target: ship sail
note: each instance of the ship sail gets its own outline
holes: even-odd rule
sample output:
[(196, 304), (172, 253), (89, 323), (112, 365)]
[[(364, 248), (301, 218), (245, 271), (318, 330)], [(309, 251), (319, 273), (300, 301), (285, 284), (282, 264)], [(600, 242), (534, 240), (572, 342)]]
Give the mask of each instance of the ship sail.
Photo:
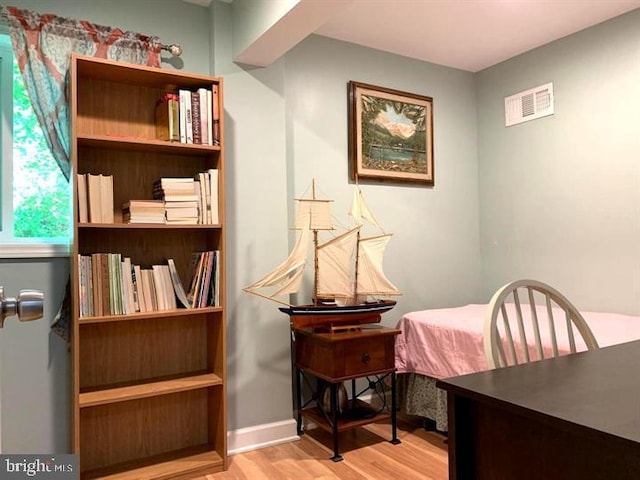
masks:
[(353, 296), (353, 261), (359, 228), (357, 227), (348, 231), (337, 237), (323, 244), (318, 246), (318, 281), (317, 292), (320, 297), (349, 298)]
[[(245, 292), (250, 293), (270, 299), (288, 305), (287, 303), (277, 300), (277, 297), (297, 293), (300, 289), (308, 255), (309, 237), (310, 231), (303, 221), (301, 224), (301, 233), (287, 259), (266, 275), (264, 277), (243, 289)], [(272, 287), (270, 293), (263, 294), (261, 291)]]
[(383, 272), (382, 267), (383, 256), (388, 243), (392, 237), (391, 233), (379, 236), (360, 239), (359, 243), (358, 258), (358, 266), (357, 283), (356, 288), (358, 295), (372, 295), (370, 296), (382, 295), (386, 296), (393, 295), (400, 295), (400, 291), (390, 282)]
[(384, 296), (401, 295), (400, 291), (387, 278), (383, 271), (382, 264), (385, 251), (392, 235), (386, 234), (366, 203), (359, 187), (355, 187), (349, 214), (360, 224), (363, 218), (380, 230), (382, 235), (358, 238), (355, 289), (357, 296)]

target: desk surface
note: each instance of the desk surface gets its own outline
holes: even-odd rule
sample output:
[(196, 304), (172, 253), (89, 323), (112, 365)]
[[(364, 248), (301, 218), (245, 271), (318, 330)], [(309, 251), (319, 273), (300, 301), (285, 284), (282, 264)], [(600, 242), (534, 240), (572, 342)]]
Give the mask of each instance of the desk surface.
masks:
[(584, 427), (636, 443), (640, 442), (640, 340), (600, 349), (537, 362), (440, 380), (437, 385), (448, 392), (465, 396), (479, 402), (491, 402), (495, 405), (540, 419), (551, 417), (572, 426)]

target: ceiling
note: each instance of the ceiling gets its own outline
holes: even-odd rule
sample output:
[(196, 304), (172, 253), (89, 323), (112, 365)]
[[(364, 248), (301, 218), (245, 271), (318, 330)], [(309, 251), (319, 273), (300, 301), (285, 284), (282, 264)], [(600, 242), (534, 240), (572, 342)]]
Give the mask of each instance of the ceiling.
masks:
[[(640, 7), (640, 0), (234, 0), (220, 0), (226, 3), (252, 5), (259, 11), (282, 10), (288, 13), (273, 23), (271, 31), (257, 40), (248, 53), (238, 55), (234, 58), (241, 63), (266, 66), (307, 36), (312, 33), (415, 59), (473, 72), (477, 72), (520, 54), (628, 12)], [(182, 0), (186, 2), (208, 7), (212, 0)]]
[(640, 7), (640, 0), (355, 0), (337, 9), (335, 14), (313, 32), (320, 35), (424, 61), (469, 71), (476, 72), (527, 51)]

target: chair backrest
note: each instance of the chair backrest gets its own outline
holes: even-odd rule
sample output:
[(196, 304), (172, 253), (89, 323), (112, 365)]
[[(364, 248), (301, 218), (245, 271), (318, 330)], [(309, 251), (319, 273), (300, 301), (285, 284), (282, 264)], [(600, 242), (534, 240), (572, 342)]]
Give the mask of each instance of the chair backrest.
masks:
[(591, 330), (580, 312), (560, 293), (550, 286), (536, 280), (518, 280), (505, 285), (496, 292), (491, 300), (485, 319), (484, 332), (484, 350), (487, 363), (490, 369), (525, 363), (577, 352), (581, 350), (600, 348)]

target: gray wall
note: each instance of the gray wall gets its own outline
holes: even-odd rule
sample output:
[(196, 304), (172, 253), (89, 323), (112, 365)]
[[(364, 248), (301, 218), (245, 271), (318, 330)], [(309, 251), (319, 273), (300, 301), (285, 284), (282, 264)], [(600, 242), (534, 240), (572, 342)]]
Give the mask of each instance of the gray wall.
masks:
[[(640, 9), (630, 13), (530, 52), (488, 69), (477, 75), (481, 247), (485, 296), (511, 279), (530, 277), (551, 283), (584, 310), (605, 310), (640, 315), (640, 109)], [(504, 97), (553, 81), (555, 98), (555, 115), (505, 128), (504, 123)]]
[[(384, 324), (392, 325), (407, 311), (486, 301), (497, 284), (525, 274), (553, 282), (571, 297), (592, 299), (594, 306), (611, 307), (624, 295), (630, 311), (638, 284), (638, 170), (631, 158), (639, 149), (629, 138), (639, 123), (631, 107), (638, 103), (638, 17), (635, 13), (527, 54), (476, 75), (412, 60), (316, 36), (309, 37), (272, 66), (258, 70), (232, 64), (232, 5), (215, 1), (210, 11), (178, 0), (95, 0), (89, 3), (70, 0), (12, 0), (14, 5), (66, 15), (160, 36), (164, 41), (184, 44), (183, 71), (224, 76), (227, 178), (228, 257), (228, 362), (229, 430), (286, 420), (292, 417), (289, 323), (273, 303), (246, 295), (240, 290), (285, 257), (288, 249), (290, 204), (316, 178), (323, 193), (336, 199), (336, 216), (344, 219), (351, 190), (347, 173), (346, 84), (350, 79), (434, 97), (435, 187), (363, 184), (365, 196), (385, 227), (396, 234), (389, 247), (385, 271), (404, 293), (396, 309), (385, 315)], [(69, 422), (67, 353), (57, 338), (50, 338), (48, 326), (54, 306), (48, 305), (48, 319), (2, 332), (2, 439), (4, 451), (66, 452)], [(556, 88), (556, 116), (504, 130), (503, 96), (552, 80)], [(67, 274), (65, 260), (34, 262), (22, 278), (15, 276), (16, 262), (0, 262), (0, 275), (12, 292), (27, 286), (41, 288), (49, 298), (58, 297)], [(604, 86), (611, 86), (615, 104), (603, 104)], [(12, 365), (7, 357), (19, 353), (22, 363)], [(26, 353), (35, 348), (40, 355), (30, 359)], [(45, 413), (39, 418), (30, 414), (35, 408)]]

